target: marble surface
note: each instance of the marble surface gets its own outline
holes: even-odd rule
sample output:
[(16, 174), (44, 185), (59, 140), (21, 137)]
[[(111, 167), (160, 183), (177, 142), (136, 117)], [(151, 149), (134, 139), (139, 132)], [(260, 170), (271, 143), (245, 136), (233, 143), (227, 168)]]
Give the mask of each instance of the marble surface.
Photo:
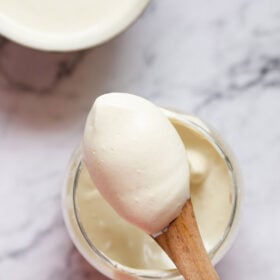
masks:
[(60, 194), (67, 164), (73, 150), (81, 139), (85, 119), (92, 102), (99, 94), (112, 91), (119, 91), (136, 93), (151, 100), (160, 105), (176, 108), (197, 115), (215, 127), (230, 145), (239, 163), (244, 183), (243, 220), (237, 240), (225, 258), (218, 264), (217, 269), (223, 280), (271, 279), (278, 280), (280, 276), (280, 217), (280, 126), (279, 122), (280, 106), (280, 0), (239, 0), (231, 1), (215, 0), (179, 1), (154, 0), (139, 21), (119, 37), (101, 46), (84, 51), (71, 53), (51, 53), (35, 51), (18, 45), (0, 37), (0, 160), (1, 175), (0, 218), (0, 279), (19, 280), (66, 280), (107, 279), (87, 264), (73, 246), (65, 229), (60, 208)]

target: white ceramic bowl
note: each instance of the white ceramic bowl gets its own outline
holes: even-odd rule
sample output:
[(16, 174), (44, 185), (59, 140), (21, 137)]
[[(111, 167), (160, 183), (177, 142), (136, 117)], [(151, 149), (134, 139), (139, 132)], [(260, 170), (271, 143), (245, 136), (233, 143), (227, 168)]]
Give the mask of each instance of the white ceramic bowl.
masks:
[[(123, 31), (139, 17), (146, 7), (150, 0), (132, 0), (131, 5), (127, 4), (125, 12), (119, 15), (114, 15), (114, 19), (108, 17), (108, 23), (107, 21), (103, 24), (98, 26), (94, 26), (94, 22), (86, 28), (75, 32), (48, 32), (39, 28), (34, 23), (34, 26), (29, 25), (22, 22), (19, 17), (9, 15), (9, 13), (0, 8), (0, 34), (18, 43), (35, 49), (51, 51), (71, 51), (93, 47), (109, 40)], [(21, 6), (16, 6), (17, 11), (16, 14), (21, 14)], [(27, 5), (29, 1), (22, 0), (23, 5)], [(82, 17), (83, 15), (76, 14), (76, 19), (80, 16)]]

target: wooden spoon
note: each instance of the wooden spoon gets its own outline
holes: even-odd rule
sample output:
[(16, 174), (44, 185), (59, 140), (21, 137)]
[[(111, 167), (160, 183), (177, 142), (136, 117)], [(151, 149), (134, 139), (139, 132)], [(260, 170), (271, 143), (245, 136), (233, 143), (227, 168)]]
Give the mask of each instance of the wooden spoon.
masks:
[(168, 227), (164, 232), (155, 238), (157, 242), (174, 262), (180, 272), (186, 280), (218, 280), (219, 277), (212, 264), (204, 247), (196, 221), (191, 200), (189, 199), (183, 208), (181, 213)]

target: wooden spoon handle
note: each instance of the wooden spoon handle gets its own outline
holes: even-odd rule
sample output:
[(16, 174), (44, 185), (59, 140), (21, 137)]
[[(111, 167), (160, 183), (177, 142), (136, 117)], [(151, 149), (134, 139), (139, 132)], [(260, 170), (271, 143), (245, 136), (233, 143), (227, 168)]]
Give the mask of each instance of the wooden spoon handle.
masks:
[(219, 277), (212, 264), (204, 247), (197, 224), (194, 214), (193, 208), (190, 198), (186, 203), (180, 215), (172, 222), (164, 233), (155, 238), (157, 242), (174, 262), (180, 272), (186, 280), (218, 280)]

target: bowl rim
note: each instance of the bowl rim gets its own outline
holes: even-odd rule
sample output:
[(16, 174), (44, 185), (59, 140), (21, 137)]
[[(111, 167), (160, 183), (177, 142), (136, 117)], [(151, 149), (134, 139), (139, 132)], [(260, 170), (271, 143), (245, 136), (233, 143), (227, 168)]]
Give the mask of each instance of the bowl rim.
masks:
[(136, 7), (131, 8), (125, 17), (119, 18), (111, 24), (101, 29), (98, 29), (93, 26), (79, 32), (67, 33), (53, 33), (39, 30), (21, 24), (5, 15), (0, 13), (0, 34), (13, 41), (20, 44), (34, 49), (46, 51), (75, 51), (85, 49), (102, 44), (117, 36), (131, 25), (144, 11), (150, 2), (150, 0), (139, 0), (135, 6)]

